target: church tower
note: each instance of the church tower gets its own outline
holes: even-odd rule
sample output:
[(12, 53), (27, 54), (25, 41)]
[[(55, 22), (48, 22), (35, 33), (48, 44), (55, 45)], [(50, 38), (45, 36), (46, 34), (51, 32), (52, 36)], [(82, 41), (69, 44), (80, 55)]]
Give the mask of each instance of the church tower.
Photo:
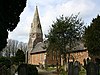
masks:
[(33, 49), (37, 43), (42, 42), (43, 42), (43, 36), (42, 29), (39, 16), (37, 5), (36, 7), (33, 20), (31, 24), (31, 29), (29, 35), (28, 48), (28, 53), (26, 57), (26, 61), (27, 63), (31, 63), (32, 59), (32, 56), (30, 54)]
[(33, 20), (31, 24), (31, 28), (29, 36), (28, 49), (28, 50), (32, 50), (36, 44), (43, 41), (43, 36), (42, 29), (39, 16), (38, 9), (36, 5), (36, 8)]

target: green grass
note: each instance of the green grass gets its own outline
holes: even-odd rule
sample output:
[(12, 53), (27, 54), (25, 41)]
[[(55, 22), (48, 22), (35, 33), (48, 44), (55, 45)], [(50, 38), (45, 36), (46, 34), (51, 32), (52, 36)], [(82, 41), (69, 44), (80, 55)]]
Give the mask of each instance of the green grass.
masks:
[(67, 72), (63, 70), (63, 71), (60, 72), (60, 75), (67, 75)]
[(81, 68), (81, 72), (80, 70), (79, 75), (86, 75), (86, 71), (82, 66)]
[(60, 69), (60, 75), (67, 75), (68, 73), (64, 70), (64, 66), (62, 66), (58, 69)]
[(47, 70), (48, 71), (56, 70), (56, 68), (54, 67), (48, 67)]
[[(80, 70), (79, 75), (86, 75), (86, 71), (82, 66), (81, 68), (81, 72)], [(65, 71), (64, 70), (63, 68), (62, 71), (61, 70), (60, 75), (66, 75), (69, 74)]]
[[(58, 75), (67, 75), (68, 74), (65, 70), (64, 72), (64, 67), (60, 67), (61, 71), (60, 69), (60, 74)], [(86, 75), (86, 71), (82, 66), (81, 68), (81, 72), (80, 70), (79, 75)], [(54, 67), (48, 67), (47, 70), (48, 71), (56, 70), (56, 68)]]

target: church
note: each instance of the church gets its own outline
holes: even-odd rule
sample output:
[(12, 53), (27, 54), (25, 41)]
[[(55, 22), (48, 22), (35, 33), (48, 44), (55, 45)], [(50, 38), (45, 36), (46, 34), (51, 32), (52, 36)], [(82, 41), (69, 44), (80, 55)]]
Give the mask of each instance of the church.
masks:
[(33, 23), (32, 21), (31, 25), (31, 29), (29, 35), (28, 49), (28, 62), (29, 64), (33, 64), (38, 65), (40, 63), (42, 63), (42, 65), (45, 61), (45, 54), (46, 50), (42, 48), (43, 46), (43, 36), (42, 29), (39, 16), (38, 9), (36, 5), (35, 15), (34, 13)]
[[(61, 58), (60, 60), (59, 53), (58, 54), (52, 51), (53, 52), (47, 52), (47, 50), (42, 47), (44, 47), (43, 36), (42, 27), (40, 21), (39, 14), (37, 6), (36, 7), (32, 23), (31, 24), (31, 29), (29, 34), (28, 49), (28, 55), (27, 60), (28, 64), (38, 65), (41, 64), (56, 65), (57, 63), (60, 64), (60, 63), (63, 64), (63, 59)], [(77, 50), (74, 50), (70, 51), (71, 55), (72, 56), (76, 59), (75, 60), (79, 61), (82, 65), (83, 63), (83, 59), (88, 58), (88, 51), (87, 50), (82, 47), (84, 46), (80, 46), (81, 48), (78, 47)]]

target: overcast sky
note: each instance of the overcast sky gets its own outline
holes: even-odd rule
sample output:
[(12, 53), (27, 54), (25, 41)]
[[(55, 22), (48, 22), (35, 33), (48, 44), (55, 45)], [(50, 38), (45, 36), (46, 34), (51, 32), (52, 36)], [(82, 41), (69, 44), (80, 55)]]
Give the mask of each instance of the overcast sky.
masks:
[(100, 0), (27, 0), (26, 6), (24, 10), (21, 14), (20, 17), (20, 21), (17, 26), (15, 30), (14, 31), (9, 33), (9, 39), (12, 39), (20, 41), (27, 43), (29, 39), (27, 38), (29, 38), (29, 34), (31, 26), (31, 25), (33, 19), (33, 17), (35, 10), (37, 4), (38, 8), (41, 24), (43, 32), (43, 34), (47, 34), (49, 29), (50, 29), (51, 24), (52, 26), (53, 21), (55, 21), (56, 17), (58, 17), (63, 14), (65, 16), (70, 16), (71, 14), (75, 14), (74, 15), (80, 12), (80, 17), (84, 20), (85, 24), (88, 24), (86, 25), (90, 24), (90, 23), (94, 17), (95, 18), (99, 13), (100, 15)]

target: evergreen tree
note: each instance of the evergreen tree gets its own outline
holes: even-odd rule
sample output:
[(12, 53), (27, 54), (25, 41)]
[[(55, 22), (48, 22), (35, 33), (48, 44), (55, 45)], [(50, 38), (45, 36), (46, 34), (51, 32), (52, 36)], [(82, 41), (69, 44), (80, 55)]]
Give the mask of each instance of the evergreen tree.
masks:
[(59, 49), (61, 56), (62, 54), (65, 60), (66, 63), (66, 55), (68, 52), (68, 50), (72, 50), (76, 45), (78, 45), (79, 42), (77, 41), (80, 41), (84, 30), (83, 21), (77, 17), (79, 16), (77, 15), (74, 16), (72, 15), (69, 17), (60, 16), (60, 18), (57, 18), (55, 22), (53, 22), (52, 27), (50, 30), (50, 31), (46, 37), (47, 37), (48, 43), (48, 50), (54, 50), (52, 51), (57, 50), (58, 51)]
[(98, 14), (97, 18), (94, 18), (91, 23), (90, 26), (88, 26), (85, 30), (84, 37), (85, 45), (87, 48), (89, 53), (95, 55), (100, 55), (100, 17)]
[(19, 65), (20, 61), (21, 63), (25, 62), (25, 55), (23, 51), (19, 49), (18, 50), (16, 53), (16, 57), (15, 55), (16, 61)]

